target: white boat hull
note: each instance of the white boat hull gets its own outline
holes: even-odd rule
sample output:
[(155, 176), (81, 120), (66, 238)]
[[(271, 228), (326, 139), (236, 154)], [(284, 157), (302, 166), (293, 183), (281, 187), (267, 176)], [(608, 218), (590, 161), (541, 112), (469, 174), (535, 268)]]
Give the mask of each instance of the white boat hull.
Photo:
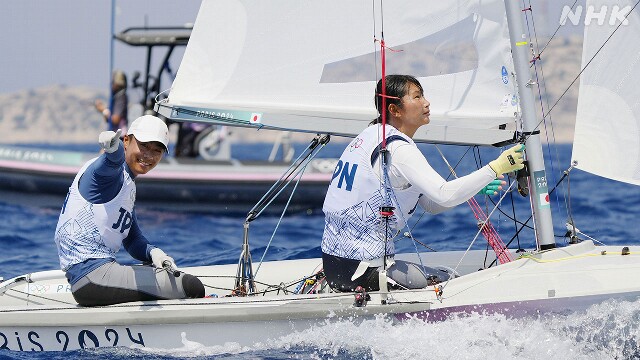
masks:
[[(62, 273), (57, 271), (30, 274), (30, 283), (13, 279), (0, 284), (5, 291), (0, 300), (0, 347), (20, 351), (57, 351), (83, 348), (116, 346), (173, 349), (196, 343), (206, 346), (219, 346), (230, 343), (247, 346), (332, 321), (358, 321), (381, 314), (397, 319), (418, 318), (427, 321), (442, 321), (452, 314), (481, 313), (500, 313), (510, 317), (537, 316), (551, 312), (577, 311), (607, 299), (636, 300), (640, 295), (640, 247), (631, 247), (628, 255), (621, 255), (622, 247), (596, 247), (589, 241), (575, 245), (525, 256), (515, 261), (480, 271), (475, 271), (484, 263), (484, 251), (470, 252), (458, 268), (462, 276), (437, 286), (443, 293), (438, 297), (435, 288), (370, 293), (371, 299), (365, 306), (356, 307), (353, 293), (285, 294), (273, 291), (263, 295), (243, 297), (225, 297), (233, 287), (236, 264), (189, 268), (185, 270), (201, 278), (210, 294), (213, 288), (219, 297), (199, 299), (139, 302), (92, 308), (76, 306)], [(313, 274), (321, 265), (319, 258), (264, 263), (255, 278), (262, 284), (291, 284), (289, 291), (296, 287), (295, 280)], [(455, 267), (462, 253), (458, 252), (421, 254), (425, 263)], [(407, 258), (411, 255), (398, 255)]]

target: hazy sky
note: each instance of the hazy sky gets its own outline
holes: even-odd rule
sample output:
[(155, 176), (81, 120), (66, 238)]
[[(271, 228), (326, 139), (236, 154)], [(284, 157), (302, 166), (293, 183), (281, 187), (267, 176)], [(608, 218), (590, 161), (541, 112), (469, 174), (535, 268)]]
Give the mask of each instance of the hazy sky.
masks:
[[(108, 89), (109, 79), (109, 62), (111, 19), (111, 0), (3, 0), (0, 9), (0, 94), (56, 84), (79, 85)], [(200, 5), (200, 0), (116, 0), (115, 27), (116, 33), (133, 26), (179, 26), (194, 22)], [(131, 47), (116, 41), (114, 49), (114, 66), (125, 70), (128, 75), (135, 70), (144, 70), (146, 51), (142, 48)], [(173, 55), (171, 64), (174, 71), (178, 68), (182, 52)], [(170, 86), (168, 82), (162, 85)]]

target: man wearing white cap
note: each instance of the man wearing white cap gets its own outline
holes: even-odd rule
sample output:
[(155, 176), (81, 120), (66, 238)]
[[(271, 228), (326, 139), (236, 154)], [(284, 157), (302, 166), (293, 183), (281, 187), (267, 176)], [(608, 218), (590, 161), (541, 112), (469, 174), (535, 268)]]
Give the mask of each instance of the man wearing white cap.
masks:
[[(136, 119), (131, 125), (123, 143), (120, 139), (121, 130), (101, 132), (99, 142), (104, 151), (102, 155), (86, 163), (74, 179), (62, 208), (55, 235), (61, 267), (70, 283), (73, 296), (80, 305), (87, 306), (106, 305), (134, 301), (183, 298), (196, 298), (204, 296), (204, 287), (200, 280), (194, 276), (177, 271), (174, 260), (158, 248), (150, 244), (139, 228), (134, 208), (136, 191), (134, 177), (149, 172), (157, 165), (168, 148), (168, 128), (162, 120), (154, 116), (145, 115)], [(116, 255), (122, 245), (134, 259), (153, 264), (153, 266), (122, 266), (115, 261)]]

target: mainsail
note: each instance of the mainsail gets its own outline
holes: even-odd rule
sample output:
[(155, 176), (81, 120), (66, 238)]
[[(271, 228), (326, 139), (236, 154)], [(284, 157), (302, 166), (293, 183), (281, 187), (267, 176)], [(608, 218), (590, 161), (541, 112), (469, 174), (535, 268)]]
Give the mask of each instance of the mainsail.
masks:
[[(640, 53), (638, 39), (640, 32), (640, 8), (634, 7), (638, 1), (624, 0), (616, 1), (616, 6), (610, 1), (588, 1), (587, 8), (595, 9), (605, 15), (600, 19), (593, 19), (585, 25), (582, 66), (586, 70), (581, 74), (572, 159), (577, 163), (576, 167), (588, 172), (611, 179), (633, 184), (640, 185), (640, 88), (638, 84), (640, 74), (637, 70), (640, 65)], [(627, 20), (621, 21), (627, 13)]]
[(278, 0), (270, 1), (246, 0), (226, 1), (204, 0), (178, 73), (168, 97), (157, 107), (160, 113), (175, 120), (196, 121), (353, 136), (362, 131), (377, 114), (373, 94), (380, 70), (377, 40), (383, 37), (390, 50), (387, 54), (387, 73), (407, 73), (419, 78), (431, 103), (432, 124), (419, 130), (413, 140), (443, 143), (492, 145), (513, 139), (514, 129), (501, 130), (503, 124), (514, 124), (518, 100), (513, 82), (508, 30), (502, 1), (448, 1), (424, 0), (400, 1)]

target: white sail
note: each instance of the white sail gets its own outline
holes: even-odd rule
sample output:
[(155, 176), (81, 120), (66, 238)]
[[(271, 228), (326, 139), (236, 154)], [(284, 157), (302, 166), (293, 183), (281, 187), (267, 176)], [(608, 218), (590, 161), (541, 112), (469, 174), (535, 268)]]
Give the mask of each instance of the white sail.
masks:
[(392, 49), (387, 52), (387, 73), (407, 73), (419, 78), (431, 103), (432, 124), (420, 129), (415, 139), (421, 141), (492, 144), (513, 138), (513, 131), (499, 131), (497, 126), (514, 122), (517, 100), (511, 75), (512, 65), (504, 7), (500, 0), (490, 1), (383, 1), (384, 22), (380, 21), (380, 1), (313, 1), (287, 0), (263, 1), (252, 0), (218, 1), (204, 0), (182, 62), (167, 101), (158, 109), (162, 114), (173, 119), (231, 123), (241, 126), (258, 126), (291, 130), (349, 135), (357, 135), (377, 115), (373, 93), (381, 72), (378, 40), (383, 26), (386, 45)]
[[(640, 185), (640, 79), (640, 42), (640, 9), (636, 8), (629, 14), (636, 1), (625, 0), (607, 1), (588, 1), (586, 8), (602, 14), (601, 19), (591, 19), (589, 24), (585, 24), (582, 64), (586, 69), (581, 76), (572, 158), (577, 164), (577, 168), (604, 177), (628, 183)], [(620, 25), (622, 17), (629, 12), (627, 20)]]

